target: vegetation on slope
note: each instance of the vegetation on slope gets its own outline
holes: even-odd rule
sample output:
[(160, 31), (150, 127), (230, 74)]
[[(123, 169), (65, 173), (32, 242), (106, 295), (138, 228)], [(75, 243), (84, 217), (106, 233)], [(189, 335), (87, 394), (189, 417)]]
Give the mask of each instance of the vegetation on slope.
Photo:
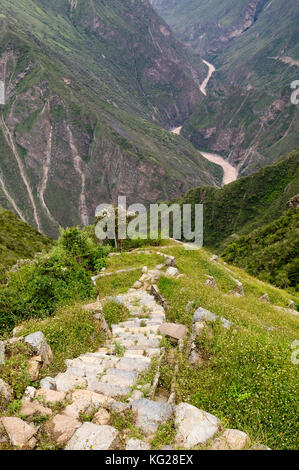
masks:
[(32, 318), (43, 318), (53, 315), (59, 307), (72, 304), (77, 301), (91, 298), (96, 293), (91, 281), (92, 273), (99, 272), (106, 264), (106, 260), (109, 250), (93, 240), (87, 233), (75, 228), (63, 230), (56, 246), (47, 254), (41, 255), (31, 262), (24, 265), (14, 273), (10, 273), (10, 278), (8, 283), (0, 288), (0, 334), (10, 332), (19, 322)]
[(38, 252), (47, 251), (54, 245), (52, 240), (39, 233), (33, 228), (20, 220), (15, 214), (0, 207), (0, 284), (5, 281), (5, 272), (16, 263), (19, 259), (32, 259)]
[(227, 246), (223, 255), (224, 259), (229, 262), (245, 269), (251, 274), (279, 286), (283, 288), (292, 287), (299, 289), (299, 248), (298, 244), (299, 234), (299, 211), (294, 209), (287, 212), (281, 217), (269, 224), (253, 231), (248, 235), (242, 236)]
[(282, 157), (273, 165), (261, 169), (253, 175), (239, 179), (221, 189), (207, 188), (197, 188), (188, 192), (179, 202), (183, 204), (196, 204), (200, 203), (204, 204), (204, 244), (209, 247), (220, 249), (237, 235), (248, 234), (253, 230), (273, 221), (282, 215), (287, 208), (287, 202), (299, 192), (299, 149)]

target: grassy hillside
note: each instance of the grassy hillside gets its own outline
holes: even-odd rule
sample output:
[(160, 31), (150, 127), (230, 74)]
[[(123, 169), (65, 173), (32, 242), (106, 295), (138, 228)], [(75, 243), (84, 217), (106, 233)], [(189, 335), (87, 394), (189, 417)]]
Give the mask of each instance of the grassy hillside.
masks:
[(299, 149), (280, 158), (275, 164), (261, 169), (253, 175), (239, 179), (221, 189), (205, 188), (199, 188), (189, 191), (179, 202), (184, 203), (204, 203), (204, 242), (206, 246), (220, 249), (225, 244), (234, 236), (247, 234), (280, 217), (287, 208), (287, 202), (299, 192)]
[(33, 228), (20, 220), (15, 214), (0, 207), (0, 283), (5, 280), (5, 271), (16, 263), (20, 259), (28, 259), (33, 258), (35, 254), (43, 251), (47, 251), (54, 245), (52, 240), (39, 233)]
[[(298, 335), (298, 317), (277, 307), (287, 307), (290, 297), (289, 293), (257, 280), (239, 268), (211, 261), (211, 253), (204, 249), (192, 251), (179, 247), (149, 247), (149, 253), (123, 254), (109, 258), (107, 268), (113, 275), (97, 279), (97, 291), (101, 299), (126, 292), (140, 276), (142, 266), (154, 266), (164, 259), (154, 251), (167, 253), (175, 256), (179, 271), (183, 276), (174, 280), (164, 276), (159, 281), (159, 289), (170, 307), (166, 312), (166, 320), (183, 323), (191, 331), (193, 312), (200, 306), (233, 322), (233, 328), (226, 330), (219, 322), (206, 324), (204, 333), (199, 332), (195, 339), (196, 351), (200, 359), (198, 364), (191, 363), (185, 347), (179, 353), (176, 345), (164, 338), (162, 342), (166, 352), (161, 364), (158, 386), (154, 401), (162, 392), (164, 397), (170, 395), (175, 361), (179, 365), (175, 389), (176, 403), (187, 402), (217, 416), (224, 427), (242, 430), (248, 434), (253, 445), (259, 443), (274, 449), (298, 449), (298, 440), (296, 431), (297, 417), (296, 389), (298, 378), (298, 366), (291, 361), (292, 350), (291, 345)], [(43, 331), (54, 353), (53, 363), (42, 372), (42, 376), (49, 375), (54, 376), (65, 369), (65, 359), (96, 350), (105, 340), (90, 313), (82, 310), (82, 302), (70, 308), (59, 309), (55, 317), (41, 320), (35, 318), (23, 323), (19, 334), (27, 334), (38, 330)], [(0, 366), (0, 371), (13, 386), (16, 399), (21, 397), (23, 389), (32, 382), (24, 377), (23, 369), (15, 364), (15, 375), (11, 376), (7, 367)], [(172, 419), (162, 424), (150, 444), (153, 449), (159, 449), (166, 445), (173, 445), (174, 432)], [(110, 299), (103, 309), (107, 322), (115, 324), (128, 318), (126, 309)], [(137, 433), (133, 420), (125, 419), (123, 413), (118, 413), (119, 430), (128, 429)], [(235, 286), (234, 278), (243, 283), (245, 297), (237, 297), (230, 292)], [(129, 265), (129, 256), (133, 256), (131, 265), (141, 269), (117, 275), (116, 271)], [(206, 285), (206, 275), (214, 276), (218, 289)], [(271, 303), (260, 302), (259, 297), (267, 291)], [(10, 405), (11, 414), (16, 415), (18, 399)], [(142, 379), (147, 380), (156, 374), (154, 367)], [(48, 449), (49, 442), (43, 438), (38, 447)], [(24, 364), (24, 354), (18, 353), (19, 363)], [(299, 305), (299, 297), (295, 293), (292, 299)], [(60, 403), (59, 411), (65, 407), (66, 403)], [(89, 420), (89, 415), (82, 417), (82, 421)], [(139, 430), (138, 438), (145, 438)], [(110, 422), (114, 426), (114, 416)], [(17, 387), (16, 376), (19, 380)]]

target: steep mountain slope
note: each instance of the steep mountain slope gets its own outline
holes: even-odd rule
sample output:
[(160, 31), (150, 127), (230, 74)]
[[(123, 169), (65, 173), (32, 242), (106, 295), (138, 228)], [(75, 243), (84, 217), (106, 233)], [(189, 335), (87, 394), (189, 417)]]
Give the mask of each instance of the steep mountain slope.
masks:
[(243, 268), (251, 274), (273, 283), (283, 288), (292, 287), (299, 289), (299, 247), (298, 243), (299, 235), (299, 214), (297, 209), (291, 209), (284, 215), (273, 222), (259, 229), (255, 230), (248, 235), (242, 236), (227, 246), (223, 255), (225, 260)]
[(153, 4), (174, 30), (178, 37), (209, 61), (215, 65), (216, 71), (209, 86), (209, 95), (198, 107), (196, 111), (183, 127), (182, 134), (187, 137), (199, 148), (219, 152), (239, 169), (240, 175), (246, 175), (274, 161), (283, 153), (292, 150), (298, 146), (298, 130), (299, 126), (298, 107), (291, 103), (291, 83), (298, 78), (299, 54), (298, 35), (299, 13), (298, 2), (294, 0), (283, 2), (279, 0), (231, 0), (224, 2), (217, 0), (206, 1), (196, 0), (152, 0)]
[(206, 162), (188, 142), (177, 139), (161, 128), (186, 118), (201, 99), (198, 82), (204, 75), (201, 63), (191, 65), (188, 52), (174, 37), (167, 26), (153, 10), (148, 2), (91, 0), (87, 1), (3, 0), (1, 4), (0, 27), (0, 80), (5, 81), (7, 98), (0, 121), (0, 203), (43, 232), (53, 236), (57, 235), (59, 226), (86, 224), (93, 217), (95, 208), (100, 203), (115, 200), (119, 194), (126, 194), (130, 202), (154, 202), (158, 199), (181, 194), (189, 187), (200, 184), (216, 184), (215, 166)]
[(247, 234), (279, 218), (289, 207), (288, 202), (291, 198), (299, 193), (299, 149), (289, 154), (280, 158), (275, 164), (261, 169), (253, 175), (239, 179), (221, 189), (207, 188), (199, 188), (189, 191), (179, 202), (184, 203), (204, 203), (204, 242), (206, 246), (220, 249), (226, 244), (237, 236)]
[(0, 284), (5, 280), (5, 271), (16, 263), (20, 259), (31, 259), (35, 254), (44, 250), (49, 250), (53, 244), (53, 241), (37, 232), (36, 230), (20, 220), (15, 214), (0, 207)]

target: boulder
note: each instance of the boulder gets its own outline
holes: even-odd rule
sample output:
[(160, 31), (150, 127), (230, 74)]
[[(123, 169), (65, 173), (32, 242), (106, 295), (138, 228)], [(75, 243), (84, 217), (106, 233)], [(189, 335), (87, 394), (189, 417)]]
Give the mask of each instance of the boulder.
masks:
[(44, 365), (47, 365), (51, 363), (53, 359), (53, 357), (51, 349), (47, 342), (45, 337), (43, 333), (39, 331), (31, 334), (25, 337), (24, 341), (29, 344), (36, 350), (37, 354), (41, 356), (44, 362)]
[(55, 390), (56, 390), (56, 382), (54, 378), (50, 377), (46, 377), (40, 381), (40, 387), (44, 389)]
[(176, 441), (177, 445), (186, 449), (189, 449), (199, 444), (203, 444), (215, 435), (219, 428), (219, 420), (214, 416), (187, 403), (180, 403), (175, 410), (175, 424), (177, 431)]
[(227, 429), (223, 434), (212, 442), (211, 446), (211, 450), (241, 450), (249, 446), (250, 440), (247, 434), (241, 431), (233, 429)]
[(20, 449), (33, 449), (36, 444), (36, 440), (33, 436), (36, 434), (37, 430), (32, 426), (28, 424), (20, 418), (10, 417), (1, 417), (1, 422), (7, 434), (12, 445)]
[(218, 289), (216, 288), (218, 288), (215, 278), (211, 276), (207, 276), (208, 278), (205, 283), (205, 285), (209, 286), (210, 287)]
[(160, 424), (161, 423), (167, 421), (171, 416), (173, 412), (172, 406), (167, 403), (156, 402), (146, 399), (135, 400), (132, 404), (132, 409), (136, 416), (135, 421), (136, 426), (140, 428), (146, 436), (150, 436), (154, 434), (157, 430)]
[(97, 425), (93, 423), (85, 422), (75, 433), (65, 448), (65, 450), (109, 450), (109, 449), (118, 435), (118, 431), (111, 426), (105, 425)]
[(148, 271), (148, 270), (147, 266), (143, 266), (145, 267), (142, 267), (142, 274), (146, 274)]
[(215, 314), (201, 307), (199, 307), (195, 312), (193, 316), (193, 323), (195, 323), (201, 321), (214, 322), (218, 320), (216, 319), (219, 319), (223, 326), (225, 328), (229, 329), (232, 325), (233, 324), (223, 317), (219, 317)]
[(4, 381), (0, 378), (0, 403), (1, 401), (5, 404), (8, 404), (13, 398), (13, 391), (11, 387)]
[(213, 254), (211, 258), (211, 261), (218, 262), (219, 261), (219, 257), (217, 255)]
[(179, 274), (179, 272), (177, 268), (173, 267), (168, 267), (167, 272), (166, 270), (166, 275), (172, 277), (174, 277)]
[(101, 425), (107, 425), (109, 422), (110, 418), (110, 414), (106, 409), (102, 408), (100, 408), (94, 416), (93, 421), (94, 424)]
[(45, 432), (51, 436), (58, 444), (64, 444), (70, 440), (74, 434), (76, 430), (80, 427), (82, 423), (74, 418), (63, 414), (57, 414), (54, 418), (47, 422), (43, 428)]
[(178, 340), (183, 339), (188, 333), (188, 329), (185, 325), (173, 323), (164, 323), (159, 327), (159, 332), (164, 335), (173, 339)]
[(166, 266), (170, 266), (176, 268), (177, 265), (176, 260), (174, 257), (168, 257), (166, 260), (165, 264)]
[(294, 310), (296, 309), (295, 304), (296, 303), (292, 300), (290, 300), (288, 306), (288, 308)]
[(136, 281), (133, 286), (134, 289), (140, 289), (142, 287), (142, 283), (140, 281)]
[(125, 451), (126, 450), (130, 450), (128, 451), (137, 450), (141, 450), (139, 451), (146, 450), (150, 450), (151, 448), (149, 444), (145, 442), (138, 439), (130, 439), (127, 443)]

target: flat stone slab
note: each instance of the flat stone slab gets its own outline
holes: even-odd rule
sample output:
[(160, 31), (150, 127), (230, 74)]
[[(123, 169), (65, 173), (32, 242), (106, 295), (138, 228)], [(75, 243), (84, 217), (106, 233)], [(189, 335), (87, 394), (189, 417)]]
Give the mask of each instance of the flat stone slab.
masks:
[(218, 418), (187, 403), (180, 403), (175, 410), (175, 424), (177, 431), (176, 441), (177, 445), (185, 449), (189, 449), (199, 444), (204, 444), (209, 439), (213, 437), (219, 428), (219, 422)]
[(36, 393), (36, 397), (39, 397), (48, 404), (49, 403), (53, 403), (53, 404), (64, 401), (66, 395), (65, 393), (61, 391), (57, 391), (46, 389), (38, 389)]
[(141, 399), (133, 401), (132, 405), (132, 409), (136, 414), (136, 426), (142, 429), (145, 435), (149, 436), (153, 434), (158, 430), (159, 424), (168, 420), (171, 416), (173, 412), (172, 406), (167, 403), (156, 402), (146, 399)]
[(140, 359), (133, 358), (123, 357), (116, 366), (117, 369), (120, 369), (129, 371), (133, 371), (142, 372), (146, 370), (150, 367), (150, 363), (151, 363), (150, 359), (145, 357), (140, 357)]
[(89, 390), (76, 390), (72, 393), (72, 397), (73, 401), (80, 399), (89, 399), (91, 404), (92, 405), (96, 407), (100, 405), (110, 404), (110, 403), (114, 402), (114, 399), (103, 394), (97, 393), (93, 391)]
[(113, 442), (116, 438), (118, 434), (117, 430), (111, 426), (107, 425), (97, 425), (93, 423), (85, 422), (75, 433), (66, 446), (64, 450), (108, 450), (111, 446)]
[(65, 373), (60, 373), (55, 377), (56, 387), (57, 391), (66, 392), (67, 392), (76, 388), (77, 387), (86, 387), (87, 385), (87, 381), (83, 378), (72, 376)]
[(111, 397), (121, 397), (125, 396), (129, 394), (131, 390), (131, 388), (127, 386), (105, 383), (101, 382), (96, 379), (92, 379), (88, 381), (88, 390), (90, 390)]
[(174, 339), (177, 340), (183, 339), (188, 333), (188, 329), (185, 325), (173, 323), (165, 323), (161, 325), (159, 329), (160, 333), (166, 336)]

